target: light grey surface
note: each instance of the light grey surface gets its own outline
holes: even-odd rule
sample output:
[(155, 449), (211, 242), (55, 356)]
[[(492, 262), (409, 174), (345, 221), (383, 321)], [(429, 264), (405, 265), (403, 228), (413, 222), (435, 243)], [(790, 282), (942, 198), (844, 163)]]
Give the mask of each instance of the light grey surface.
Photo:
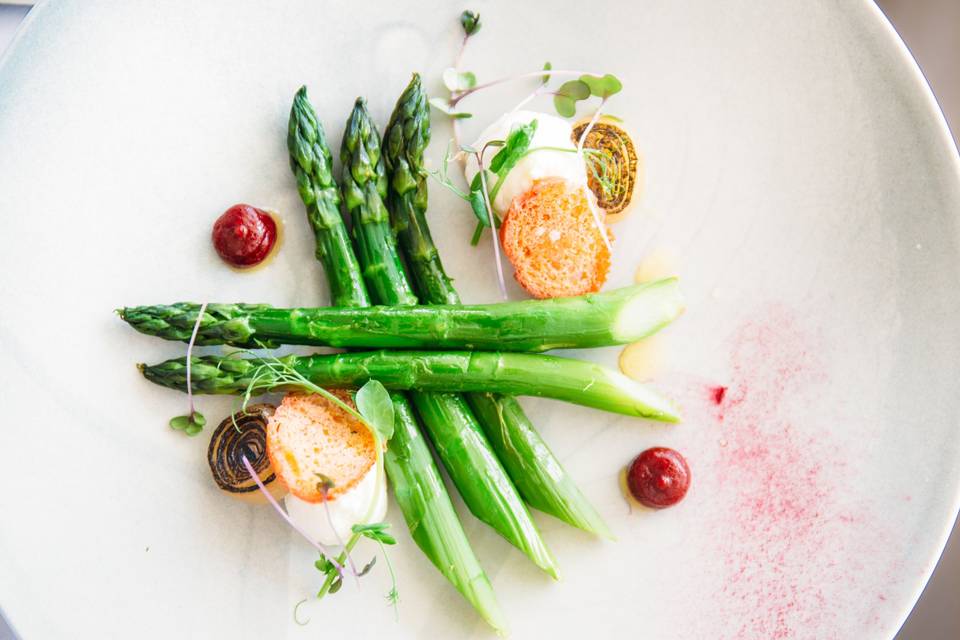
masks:
[[(960, 131), (960, 0), (879, 0), (878, 4), (890, 19), (918, 62), (938, 99), (956, 140)], [(914, 609), (898, 635), (898, 640), (935, 640), (960, 638), (960, 609), (957, 605), (960, 594), (960, 524), (955, 526), (938, 566)]]
[[(29, 10), (29, 7), (23, 6), (14, 6), (2, 5), (0, 8), (0, 56), (12, 38), (18, 26)], [(0, 640), (15, 640), (15, 635), (2, 614), (2, 610), (0, 610)]]
[[(956, 595), (957, 581), (960, 553), (950, 553), (951, 547), (947, 553), (918, 607), (905, 626), (899, 637), (909, 640), (923, 640), (927, 638), (938, 638), (957, 637), (958, 615), (954, 606)], [(934, 69), (946, 69), (945, 77), (955, 77), (956, 55), (950, 57), (937, 54), (935, 50), (924, 49), (922, 45), (936, 41), (925, 36), (916, 40), (921, 46), (915, 47), (914, 51), (923, 66), (925, 55), (931, 55), (927, 71), (936, 90), (938, 84)], [(883, 2), (884, 7), (889, 11), (894, 21), (898, 22), (898, 15), (907, 16), (900, 19), (901, 31), (909, 44), (911, 40), (909, 14), (904, 6), (908, 3)], [(14, 21), (6, 13), (12, 9), (0, 6), (0, 38), (2, 38), (4, 26)], [(935, 3), (915, 2), (910, 4), (911, 9), (915, 6), (935, 4)], [(930, 25), (925, 29), (936, 29), (937, 21)], [(943, 94), (948, 97), (958, 95), (948, 91)], [(951, 24), (945, 19), (938, 24)], [(950, 60), (954, 61), (951, 74)], [(946, 105), (949, 117), (950, 103)], [(4, 637), (0, 630), (0, 638)], [(23, 11), (18, 8), (14, 11)]]

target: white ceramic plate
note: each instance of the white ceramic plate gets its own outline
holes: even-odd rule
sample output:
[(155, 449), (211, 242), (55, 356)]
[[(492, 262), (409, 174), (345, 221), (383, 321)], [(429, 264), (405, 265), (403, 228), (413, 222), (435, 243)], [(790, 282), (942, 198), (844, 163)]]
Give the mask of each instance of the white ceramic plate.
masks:
[[(566, 578), (555, 584), (468, 514), (462, 516), (518, 638), (641, 635), (647, 638), (889, 638), (901, 624), (935, 564), (958, 505), (960, 314), (957, 157), (938, 109), (913, 60), (871, 3), (559, 2), (476, 4), (486, 23), (464, 62), (483, 79), (538, 68), (544, 62), (618, 73), (626, 88), (610, 107), (632, 126), (647, 162), (647, 193), (629, 221), (618, 226), (612, 286), (628, 282), (642, 255), (658, 248), (675, 254), (689, 302), (689, 313), (665, 334), (661, 386), (684, 403), (687, 422), (671, 428), (545, 401), (524, 402), (550, 443), (620, 536), (604, 544), (538, 515)], [(293, 623), (292, 606), (318, 586), (312, 553), (267, 509), (239, 505), (216, 492), (204, 460), (206, 441), (169, 431), (165, 420), (185, 409), (183, 396), (146, 384), (132, 364), (181, 355), (184, 347), (136, 335), (111, 313), (118, 305), (187, 299), (321, 305), (326, 294), (285, 156), (286, 119), (293, 91), (306, 82), (334, 146), (354, 96), (364, 94), (381, 123), (413, 70), (423, 71), (433, 92), (459, 41), (456, 7), (446, 3), (222, 2), (62, 2), (39, 5), (0, 68), (0, 187), (4, 241), (0, 261), (3, 490), (0, 494), (0, 605), (23, 637), (485, 637), (490, 632), (414, 548), (392, 510), (401, 542), (394, 553), (402, 599), (399, 624), (381, 599), (387, 579), (382, 570), (322, 603), (303, 606), (306, 628)], [(286, 244), (268, 268), (240, 276), (219, 264), (207, 240), (211, 221), (228, 205), (242, 201), (277, 208), (286, 222)], [(662, 512), (629, 511), (618, 490), (618, 471), (635, 453), (657, 443), (685, 452), (695, 474), (692, 492), (679, 507)], [(430, 215), (444, 257), (468, 301), (495, 300), (489, 244), (468, 248), (471, 219), (462, 204), (433, 188)], [(473, 131), (525, 92), (516, 86), (475, 101)], [(437, 117), (430, 157), (438, 162), (450, 130)], [(224, 416), (227, 401), (200, 400), (208, 418)], [(615, 364), (617, 350), (573, 354)], [(717, 385), (729, 387), (720, 406), (710, 396)]]

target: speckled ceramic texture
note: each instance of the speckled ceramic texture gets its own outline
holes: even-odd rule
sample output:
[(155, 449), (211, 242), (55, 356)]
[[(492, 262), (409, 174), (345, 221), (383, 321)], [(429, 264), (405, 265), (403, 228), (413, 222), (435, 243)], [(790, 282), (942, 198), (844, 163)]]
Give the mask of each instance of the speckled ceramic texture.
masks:
[[(960, 316), (957, 155), (935, 103), (912, 59), (877, 9), (869, 2), (557, 2), (479, 2), (485, 25), (464, 59), (482, 80), (552, 64), (618, 74), (625, 87), (609, 108), (629, 123), (646, 163), (646, 191), (630, 218), (618, 226), (611, 286), (627, 283), (644, 252), (673, 251), (689, 303), (687, 314), (664, 334), (664, 361), (658, 385), (685, 405), (685, 423), (666, 427), (548, 401), (523, 401), (548, 442), (617, 532), (617, 542), (601, 542), (537, 515), (564, 575), (556, 584), (461, 508), (464, 523), (510, 621), (514, 638), (605, 638), (639, 633), (646, 638), (890, 638), (907, 614), (937, 559), (958, 503)], [(168, 429), (166, 419), (185, 410), (185, 398), (142, 381), (133, 364), (182, 355), (184, 346), (136, 335), (111, 312), (119, 305), (189, 299), (322, 305), (327, 296), (284, 151), (287, 115), (293, 91), (306, 82), (335, 149), (352, 100), (363, 94), (381, 124), (414, 69), (433, 93), (459, 42), (456, 5), (443, 2), (150, 1), (55, 1), (36, 7), (0, 68), (0, 202), (4, 240), (0, 260), (0, 383), (5, 405), (0, 437), (5, 488), (0, 493), (0, 602), (22, 637), (187, 638), (484, 638), (491, 634), (409, 541), (395, 507), (389, 513), (400, 541), (393, 553), (401, 597), (399, 623), (383, 599), (388, 580), (382, 568), (328, 600), (301, 607), (305, 628), (294, 624), (293, 605), (318, 588), (313, 554), (270, 510), (236, 503), (217, 492), (204, 460), (207, 434), (193, 440)], [(243, 275), (223, 267), (209, 244), (209, 225), (236, 201), (276, 208), (286, 225), (284, 245), (268, 267)], [(467, 301), (496, 300), (489, 239), (470, 249), (472, 218), (463, 204), (434, 186), (429, 217), (447, 265)], [(693, 487), (681, 506), (658, 513), (629, 508), (619, 492), (618, 473), (634, 454), (651, 445), (673, 446), (688, 455)], [(477, 116), (463, 125), (468, 137), (530, 90), (516, 84), (465, 103)], [(438, 164), (451, 131), (437, 116), (429, 158)], [(211, 422), (227, 414), (228, 400), (199, 400)], [(569, 354), (615, 365), (617, 349)]]

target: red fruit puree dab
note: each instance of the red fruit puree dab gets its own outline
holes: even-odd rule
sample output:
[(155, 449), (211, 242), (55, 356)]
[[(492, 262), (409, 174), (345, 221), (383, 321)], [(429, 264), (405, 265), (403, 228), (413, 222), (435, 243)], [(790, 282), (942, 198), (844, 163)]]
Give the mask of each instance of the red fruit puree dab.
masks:
[(689, 488), (691, 474), (687, 462), (681, 454), (673, 449), (662, 447), (654, 447), (644, 451), (635, 458), (627, 470), (627, 485), (632, 496), (644, 506), (657, 509), (671, 506), (683, 499)]
[(212, 238), (214, 246), (219, 256), (230, 265), (239, 268), (250, 267), (260, 263), (269, 255), (277, 240), (277, 223), (267, 212), (246, 204), (238, 204), (231, 207), (218, 218), (213, 227)]

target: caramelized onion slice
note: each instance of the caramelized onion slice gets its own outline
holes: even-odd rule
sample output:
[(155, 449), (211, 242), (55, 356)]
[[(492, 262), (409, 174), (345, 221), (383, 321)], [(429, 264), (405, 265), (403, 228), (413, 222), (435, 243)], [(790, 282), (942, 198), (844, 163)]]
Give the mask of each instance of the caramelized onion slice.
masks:
[[(636, 196), (636, 192), (639, 182), (638, 177), (640, 163), (634, 143), (625, 129), (609, 118), (601, 117), (590, 131), (584, 143), (584, 149), (594, 153), (585, 153), (589, 187), (596, 197), (598, 206), (610, 216), (624, 212)], [(588, 119), (576, 124), (573, 129), (572, 140), (577, 143), (589, 123)]]
[(267, 502), (243, 464), (243, 456), (247, 458), (270, 493), (279, 499), (286, 491), (277, 478), (266, 451), (266, 424), (276, 407), (269, 404), (254, 404), (222, 421), (212, 436), (208, 449), (208, 461), (214, 480), (220, 489), (234, 497), (253, 502)]

